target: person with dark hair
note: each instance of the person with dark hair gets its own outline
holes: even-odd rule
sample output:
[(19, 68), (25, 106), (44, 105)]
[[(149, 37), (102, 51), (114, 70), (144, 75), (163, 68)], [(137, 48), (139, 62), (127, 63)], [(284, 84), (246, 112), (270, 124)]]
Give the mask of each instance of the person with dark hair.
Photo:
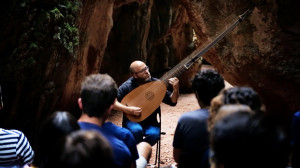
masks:
[(225, 86), (224, 80), (221, 75), (214, 70), (210, 69), (205, 69), (196, 74), (196, 75), (192, 81), (192, 87), (195, 92), (196, 97), (201, 109), (200, 109), (182, 114), (180, 117), (175, 131), (173, 143), (173, 152), (174, 160), (178, 163), (178, 167), (184, 168), (197, 167), (205, 168), (209, 167), (208, 151), (209, 147), (209, 136), (206, 123), (209, 116), (208, 107), (209, 109), (211, 99), (217, 95)]
[(262, 114), (263, 112), (262, 107), (263, 105), (257, 92), (252, 89), (251, 87), (242, 86), (240, 87), (232, 87), (225, 89), (222, 90), (217, 96), (212, 99), (210, 108), (209, 109), (210, 115), (207, 122), (208, 126), (208, 130), (211, 130), (215, 122), (215, 116), (217, 115), (219, 108), (223, 105), (233, 104), (237, 104), (246, 105), (250, 107), (250, 110), (257, 114)]
[[(118, 92), (118, 96), (117, 94), (118, 101), (115, 105), (115, 109), (121, 111), (130, 115), (139, 116), (141, 115), (141, 109), (137, 107), (134, 109), (128, 110), (128, 107), (119, 103), (125, 96), (133, 90), (141, 85), (145, 84), (152, 81), (158, 81), (159, 79), (152, 77), (149, 71), (149, 67), (145, 63), (141, 61), (133, 61), (130, 66), (129, 70), (132, 76), (119, 87)], [(159, 106), (151, 115), (144, 120), (140, 122), (135, 122), (131, 121), (123, 114), (123, 120), (122, 124), (125, 128), (129, 129), (135, 138), (137, 144), (143, 141), (148, 143), (152, 146), (156, 144), (160, 137), (160, 129), (159, 124), (157, 120), (157, 115), (162, 112)], [(177, 104), (177, 100), (179, 96), (179, 80), (176, 77), (168, 79), (168, 80), (174, 91), (171, 92), (167, 90), (164, 97), (163, 102), (171, 106), (175, 106)]]
[[(105, 74), (93, 74), (86, 77), (82, 83), (80, 97), (78, 101), (79, 108), (83, 111), (78, 121), (81, 129), (88, 130), (96, 130), (107, 139), (113, 149), (114, 167), (128, 168), (135, 165), (135, 161), (138, 157), (138, 155), (133, 156), (128, 147), (129, 145), (116, 137), (115, 135), (106, 128), (103, 127), (113, 107), (116, 100), (117, 92), (117, 86), (115, 82), (109, 75)], [(135, 143), (134, 139), (131, 143)], [(127, 130), (129, 134), (131, 133)]]
[(66, 137), (64, 142), (61, 148), (61, 152), (59, 155), (59, 159), (55, 167), (58, 168), (89, 168), (93, 167), (102, 168), (113, 168), (113, 155), (111, 147), (108, 141), (98, 132), (90, 130), (79, 130), (74, 132), (73, 132)]
[(226, 90), (225, 89), (223, 95), (223, 100), (224, 104), (241, 104), (248, 105), (253, 111), (257, 112), (261, 112), (262, 104), (259, 97), (258, 93), (254, 91), (251, 87), (233, 87)]
[(41, 168), (49, 168), (56, 167), (57, 160), (58, 160), (57, 156), (60, 152), (57, 147), (63, 143), (65, 136), (72, 132), (80, 129), (80, 128), (75, 117), (68, 112), (66, 111), (57, 111), (50, 115), (50, 117), (45, 120), (41, 128), (39, 137), (38, 146), (36, 154), (34, 161), (34, 165)]
[(246, 111), (247, 112), (240, 111), (231, 114), (218, 121), (213, 128), (210, 135), (211, 151), (212, 162), (215, 168), (281, 168), (286, 168), (288, 163), (289, 147), (289, 143), (286, 134), (280, 126), (269, 118), (266, 118), (262, 115), (254, 115)]

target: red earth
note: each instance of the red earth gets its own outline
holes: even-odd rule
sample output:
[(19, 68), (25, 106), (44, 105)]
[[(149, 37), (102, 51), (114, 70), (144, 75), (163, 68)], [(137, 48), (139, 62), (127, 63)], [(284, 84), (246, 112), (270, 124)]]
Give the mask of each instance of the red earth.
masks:
[[(166, 133), (167, 134), (161, 136), (161, 162), (160, 166), (163, 167), (168, 167), (173, 164), (175, 163), (173, 159), (173, 149), (172, 145), (175, 128), (177, 124), (177, 122), (181, 114), (185, 112), (195, 110), (200, 108), (194, 94), (192, 93), (190, 94), (180, 94), (177, 105), (173, 107), (167, 105), (163, 103), (161, 104), (162, 116), (162, 120), (161, 131)], [(117, 111), (113, 111), (110, 116), (108, 120), (120, 126), (121, 126), (122, 118), (122, 113)], [(156, 145), (152, 147), (152, 155), (150, 160), (150, 164), (154, 163), (155, 159)]]

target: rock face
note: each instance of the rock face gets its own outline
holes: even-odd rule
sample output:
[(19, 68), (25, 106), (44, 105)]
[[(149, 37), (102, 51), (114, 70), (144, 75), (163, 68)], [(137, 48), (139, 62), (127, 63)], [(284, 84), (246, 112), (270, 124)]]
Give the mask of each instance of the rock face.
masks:
[[(39, 124), (51, 113), (57, 110), (67, 110), (77, 115), (81, 114), (76, 104), (80, 89), (80, 84), (86, 75), (99, 72), (109, 74), (120, 84), (129, 77), (128, 70), (129, 64), (134, 60), (141, 60), (147, 63), (153, 76), (159, 77), (176, 65), (195, 50), (199, 50), (217, 34), (248, 9), (253, 9), (252, 13), (230, 33), (203, 56), (205, 60), (215, 67), (231, 85), (244, 85), (253, 87), (260, 95), (269, 113), (284, 116), (287, 120), (291, 114), (300, 109), (300, 74), (299, 70), (300, 58), (300, 41), (299, 4), (293, 0), (280, 1), (276, 0), (229, 0), (225, 1), (209, 0), (194, 1), (184, 0), (175, 1), (171, 0), (82, 0), (77, 19), (74, 19), (76, 9), (67, 4), (54, 7), (54, 3), (62, 3), (66, 1), (33, 1), (21, 3), (15, 0), (3, 3), (1, 16), (0, 47), (0, 82), (3, 91), (4, 109), (1, 113), (1, 126), (19, 128), (34, 138), (33, 128), (38, 129)], [(189, 81), (200, 67), (197, 63), (180, 78), (182, 91), (189, 90)], [(69, 26), (76, 23), (77, 28)], [(70, 16), (73, 11), (74, 15)]]
[(90, 0), (86, 1), (82, 1), (82, 5), (81, 14), (78, 19), (79, 19), (79, 35), (80, 39), (77, 59), (75, 63), (72, 67), (66, 83), (62, 92), (62, 96), (59, 103), (56, 106), (56, 108), (64, 109), (77, 114), (74, 115), (80, 115), (80, 111), (77, 106), (77, 99), (79, 98), (80, 88), (81, 83), (84, 79), (84, 77), (90, 74), (99, 72), (107, 44), (109, 32), (111, 31), (113, 24), (112, 16), (114, 3), (110, 0), (103, 0), (99, 1)]
[(299, 64), (300, 60), (299, 54), (300, 54), (299, 28), (300, 24), (299, 13), (299, 3), (295, 1), (277, 1), (273, 0), (267, 1), (245, 1), (247, 0), (221, 2), (213, 0), (205, 0), (197, 2), (182, 1), (190, 17), (196, 32), (203, 39), (214, 36), (218, 31), (230, 23), (227, 18), (231, 18), (232, 15), (238, 15), (251, 8), (253, 11), (249, 17), (215, 46), (215, 50), (212, 50), (203, 57), (214, 66), (232, 85), (249, 86), (253, 87), (260, 95), (269, 113), (288, 116), (300, 109), (299, 99), (300, 101), (300, 68)]

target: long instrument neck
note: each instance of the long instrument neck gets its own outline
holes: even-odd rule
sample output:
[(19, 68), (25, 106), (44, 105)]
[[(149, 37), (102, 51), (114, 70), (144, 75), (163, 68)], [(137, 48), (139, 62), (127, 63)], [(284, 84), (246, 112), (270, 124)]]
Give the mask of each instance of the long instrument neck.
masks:
[(199, 60), (203, 61), (202, 60), (202, 55), (203, 55), (218, 42), (226, 35), (235, 28), (240, 21), (244, 20), (244, 18), (252, 11), (248, 9), (248, 10), (238, 17), (238, 19), (231, 24), (231, 26), (226, 29), (220, 34), (204, 48), (200, 50), (198, 49), (191, 54), (174, 67), (160, 78), (160, 80), (164, 82), (167, 86), (168, 84), (168, 79), (174, 77), (178, 77), (184, 73), (187, 70), (195, 63)]

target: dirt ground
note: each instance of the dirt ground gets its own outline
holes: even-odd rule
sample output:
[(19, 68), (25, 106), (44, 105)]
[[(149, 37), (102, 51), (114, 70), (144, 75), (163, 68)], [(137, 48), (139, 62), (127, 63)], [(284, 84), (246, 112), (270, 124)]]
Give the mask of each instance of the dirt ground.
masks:
[[(195, 110), (199, 108), (199, 106), (196, 99), (194, 94), (192, 93), (190, 94), (180, 94), (177, 105), (173, 107), (167, 105), (163, 103), (161, 104), (162, 116), (162, 120), (161, 131), (166, 133), (167, 134), (161, 136), (161, 162), (160, 166), (163, 167), (168, 167), (174, 163), (175, 163), (173, 159), (173, 149), (172, 144), (175, 128), (177, 124), (177, 122), (181, 114), (185, 112)], [(121, 126), (122, 118), (122, 114), (121, 112), (113, 111), (110, 116), (108, 120), (116, 124)], [(152, 156), (150, 160), (150, 163), (154, 163), (155, 159), (156, 145), (152, 147)]]

